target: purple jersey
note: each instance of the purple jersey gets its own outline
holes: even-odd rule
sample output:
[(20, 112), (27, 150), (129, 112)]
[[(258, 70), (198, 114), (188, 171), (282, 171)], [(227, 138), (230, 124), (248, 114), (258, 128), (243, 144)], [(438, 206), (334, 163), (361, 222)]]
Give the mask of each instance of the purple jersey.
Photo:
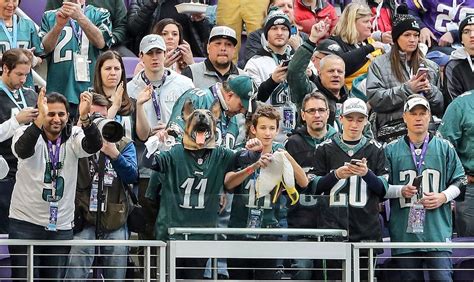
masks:
[[(429, 28), (438, 39), (446, 32), (452, 30), (457, 30), (457, 24), (468, 15), (474, 14), (474, 0), (407, 0), (406, 2), (409, 10), (419, 14), (424, 24), (428, 28)], [(424, 12), (424, 16), (420, 14)]]

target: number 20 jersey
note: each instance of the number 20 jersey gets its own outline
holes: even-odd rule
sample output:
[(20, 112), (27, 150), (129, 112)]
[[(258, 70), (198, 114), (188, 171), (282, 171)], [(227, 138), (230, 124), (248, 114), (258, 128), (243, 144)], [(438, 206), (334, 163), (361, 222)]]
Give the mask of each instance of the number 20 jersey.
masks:
[[(378, 205), (380, 201), (379, 197), (368, 188), (365, 182), (361, 177), (355, 175), (347, 179), (341, 179), (324, 195), (329, 195), (329, 205), (325, 205), (321, 210), (321, 224), (318, 223), (318, 228), (324, 228), (349, 229), (349, 240), (353, 242), (364, 241), (381, 241), (381, 229), (378, 216), (379, 212)], [(368, 167), (377, 176), (386, 184), (386, 176), (387, 172), (384, 153), (381, 145), (376, 140), (367, 140), (364, 136), (356, 147), (350, 148), (342, 145), (341, 139), (341, 135), (336, 135), (331, 139), (324, 142), (315, 150), (314, 170), (310, 173), (316, 175), (315, 180), (326, 175), (332, 171), (342, 166), (353, 159), (359, 159), (366, 158)]]
[[(391, 213), (390, 214), (390, 233), (392, 242), (445, 242), (451, 238), (452, 228), (451, 205), (447, 203), (436, 209), (426, 211), (424, 230), (423, 234), (412, 234), (406, 232), (409, 212), (414, 200), (406, 201), (405, 198), (396, 198), (390, 200)], [(464, 170), (453, 146), (446, 140), (436, 137), (431, 137), (426, 153), (425, 159), (422, 166), (422, 172), (423, 178), (421, 188), (423, 193), (432, 192), (441, 192), (464, 177)], [(417, 173), (407, 138), (405, 137), (389, 143), (385, 149), (385, 153), (387, 157), (390, 172), (389, 177), (389, 184), (394, 185), (404, 185), (411, 184)], [(395, 249), (391, 252), (396, 254), (410, 251), (409, 249)], [(413, 249), (412, 251), (423, 251), (423, 249)]]
[[(60, 33), (57, 44), (51, 53), (48, 58), (47, 92), (57, 92), (63, 94), (67, 99), (69, 103), (79, 104), (79, 94), (91, 87), (94, 74), (94, 69), (97, 59), (100, 54), (100, 50), (94, 46), (86, 36), (82, 36), (82, 43), (80, 44), (69, 21)], [(91, 5), (86, 5), (85, 14), (92, 24), (98, 28), (103, 36), (106, 47), (110, 46), (112, 39), (112, 25), (110, 19), (110, 13), (105, 9), (101, 8), (97, 8)], [(86, 48), (89, 62), (89, 66), (90, 82), (79, 82), (75, 80), (73, 56), (81, 51), (81, 44), (87, 44)], [(39, 34), (42, 38), (53, 29), (56, 23), (56, 14), (58, 10), (51, 10), (45, 12), (42, 19), (41, 30)], [(75, 21), (77, 29), (78, 24)]]

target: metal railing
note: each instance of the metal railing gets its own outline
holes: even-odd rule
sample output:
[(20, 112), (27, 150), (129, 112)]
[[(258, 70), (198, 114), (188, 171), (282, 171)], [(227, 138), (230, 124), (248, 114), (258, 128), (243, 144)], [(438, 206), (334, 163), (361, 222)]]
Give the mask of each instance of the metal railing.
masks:
[[(338, 260), (342, 261), (343, 281), (351, 281), (351, 268), (352, 248), (351, 244), (338, 242), (285, 241), (210, 241), (178, 240), (170, 240), (168, 243), (168, 261), (170, 281), (176, 281), (176, 258), (210, 258), (214, 259), (221, 258), (262, 259), (315, 259)], [(242, 228), (169, 228), (168, 233), (174, 235), (180, 234), (188, 238), (191, 234), (234, 235), (256, 234), (263, 235), (287, 235), (310, 236), (316, 237), (320, 241), (322, 237), (329, 236), (347, 236), (347, 230), (331, 229), (308, 229), (276, 228), (272, 229)], [(214, 271), (214, 280), (217, 274)]]
[[(361, 277), (360, 273), (361, 273), (360, 261), (361, 257), (360, 254), (361, 250), (367, 250), (368, 254), (366, 258), (368, 259), (368, 281), (375, 281), (375, 260), (374, 249), (407, 249), (405, 248), (413, 249), (474, 249), (474, 242), (467, 242), (445, 243), (440, 242), (426, 243), (413, 243), (385, 242), (383, 243), (352, 243), (353, 247), (353, 259), (354, 281), (360, 281)], [(407, 269), (392, 269), (395, 271), (402, 271)], [(429, 269), (411, 269), (414, 270), (431, 270)], [(433, 270), (445, 270), (443, 269), (430, 269)], [(466, 258), (464, 257), (456, 257), (459, 258)]]
[[(134, 248), (142, 247), (144, 250), (142, 258), (143, 260), (143, 275), (140, 279), (140, 281), (158, 281), (162, 282), (166, 281), (166, 243), (159, 241), (124, 240), (27, 240), (5, 239), (0, 239), (0, 246), (26, 246), (26, 254), (10, 254), (10, 257), (16, 255), (27, 255), (26, 265), (12, 266), (12, 268), (19, 267), (26, 267), (27, 271), (27, 281), (34, 281), (35, 279), (34, 275), (36, 267), (34, 261), (35, 257), (47, 255), (59, 255), (57, 254), (37, 254), (34, 248), (41, 246), (76, 246), (93, 247), (98, 246), (102, 247), (109, 246), (124, 246)], [(156, 266), (152, 265), (152, 257), (155, 256), (151, 250), (155, 248), (159, 249), (156, 259), (157, 264)], [(156, 267), (158, 272), (152, 274), (150, 271)], [(102, 269), (105, 267), (98, 265), (96, 269)], [(97, 255), (91, 254), (91, 256), (97, 257)], [(80, 279), (84, 281), (88, 279)], [(94, 265), (91, 269), (95, 267)], [(14, 278), (10, 280), (15, 280)]]

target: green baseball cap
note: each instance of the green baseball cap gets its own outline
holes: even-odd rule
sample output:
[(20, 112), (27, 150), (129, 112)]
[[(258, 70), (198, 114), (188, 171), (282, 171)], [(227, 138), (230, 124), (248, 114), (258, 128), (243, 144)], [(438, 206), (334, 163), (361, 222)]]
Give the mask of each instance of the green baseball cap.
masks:
[(255, 84), (251, 77), (247, 75), (240, 75), (236, 76), (228, 77), (227, 83), (230, 89), (233, 92), (240, 97), (242, 105), (248, 111), (251, 98), (257, 93), (258, 88)]

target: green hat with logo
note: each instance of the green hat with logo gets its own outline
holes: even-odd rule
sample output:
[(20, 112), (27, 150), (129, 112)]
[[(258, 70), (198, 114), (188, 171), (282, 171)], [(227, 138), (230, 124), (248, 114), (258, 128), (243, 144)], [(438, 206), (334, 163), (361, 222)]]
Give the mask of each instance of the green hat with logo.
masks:
[(240, 75), (236, 76), (232, 76), (228, 78), (227, 83), (231, 91), (240, 97), (242, 104), (246, 110), (250, 110), (249, 109), (250, 100), (256, 95), (258, 89), (255, 84), (251, 77), (247, 75)]

